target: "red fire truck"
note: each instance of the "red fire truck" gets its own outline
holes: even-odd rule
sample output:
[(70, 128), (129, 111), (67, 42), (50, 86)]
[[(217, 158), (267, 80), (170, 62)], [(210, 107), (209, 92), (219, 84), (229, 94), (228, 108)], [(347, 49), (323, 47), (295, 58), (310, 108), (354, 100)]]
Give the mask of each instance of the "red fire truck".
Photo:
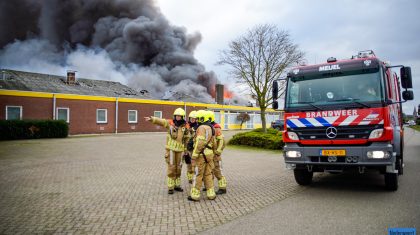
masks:
[[(285, 120), (283, 139), (285, 143), (284, 152), (285, 163), (288, 169), (293, 169), (296, 182), (301, 185), (311, 184), (314, 172), (340, 172), (351, 170), (363, 173), (368, 170), (376, 170), (383, 174), (386, 188), (390, 190), (398, 190), (398, 175), (403, 174), (404, 131), (402, 117), (402, 107), (401, 103), (413, 99), (412, 82), (410, 67), (400, 66), (392, 66), (378, 59), (372, 51), (362, 51), (350, 59), (340, 60), (331, 57), (323, 64), (295, 67), (287, 74), (284, 101)], [(278, 109), (278, 100), (279, 84), (275, 81), (273, 88), (274, 108)], [(400, 79), (392, 69), (400, 67)], [(400, 86), (405, 89), (402, 93), (402, 101)]]

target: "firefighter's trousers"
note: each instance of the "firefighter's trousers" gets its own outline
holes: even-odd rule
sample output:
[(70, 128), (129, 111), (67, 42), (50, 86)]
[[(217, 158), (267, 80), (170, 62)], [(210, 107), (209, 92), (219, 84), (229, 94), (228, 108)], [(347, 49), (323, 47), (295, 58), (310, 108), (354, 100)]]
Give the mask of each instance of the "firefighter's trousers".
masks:
[[(194, 174), (194, 170), (192, 164), (186, 164), (187, 166), (187, 178), (189, 181), (191, 183), (193, 179)], [(189, 152), (189, 156), (192, 156), (192, 152)]]
[(213, 175), (217, 178), (218, 182), (218, 185), (219, 189), (226, 189), (227, 185), (227, 183), (226, 179), (223, 174), (223, 172), (222, 159), (220, 155), (215, 155), (214, 158), (214, 164)]
[(195, 160), (195, 164), (194, 168), (195, 174), (193, 178), (193, 182), (191, 190), (191, 197), (195, 200), (199, 200), (201, 195), (201, 190), (203, 182), (204, 180), (204, 184), (207, 190), (207, 197), (210, 199), (214, 199), (216, 195), (215, 194), (214, 188), (212, 171), (214, 167), (213, 156), (214, 155), (206, 155), (206, 161), (202, 154), (200, 154)]
[(173, 189), (176, 187), (180, 187), (181, 183), (180, 176), (181, 176), (182, 164), (182, 156), (183, 152), (177, 152), (170, 150), (166, 150), (165, 158), (167, 165), (167, 181), (168, 189)]

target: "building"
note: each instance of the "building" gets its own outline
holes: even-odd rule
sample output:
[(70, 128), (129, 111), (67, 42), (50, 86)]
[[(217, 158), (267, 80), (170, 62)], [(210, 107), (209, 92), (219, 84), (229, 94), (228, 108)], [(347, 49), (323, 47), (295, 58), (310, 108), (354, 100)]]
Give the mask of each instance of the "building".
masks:
[[(177, 101), (154, 100), (147, 97), (146, 93), (137, 91), (117, 82), (85, 79), (76, 79), (74, 71), (69, 71), (67, 76), (59, 76), (10, 70), (0, 70), (0, 120), (23, 119), (62, 119), (69, 123), (70, 134), (114, 133), (131, 132), (141, 132), (164, 131), (162, 127), (156, 126), (144, 121), (143, 117), (154, 116), (170, 119), (175, 109), (182, 106), (188, 114), (191, 110), (208, 109), (215, 111), (216, 120), (225, 130), (240, 129), (240, 123), (236, 118), (239, 113), (247, 112), (252, 119), (243, 125), (243, 129), (251, 129), (261, 127), (259, 108), (251, 107), (211, 104)], [(272, 121), (280, 118), (281, 113), (273, 110), (267, 110), (267, 127)]]

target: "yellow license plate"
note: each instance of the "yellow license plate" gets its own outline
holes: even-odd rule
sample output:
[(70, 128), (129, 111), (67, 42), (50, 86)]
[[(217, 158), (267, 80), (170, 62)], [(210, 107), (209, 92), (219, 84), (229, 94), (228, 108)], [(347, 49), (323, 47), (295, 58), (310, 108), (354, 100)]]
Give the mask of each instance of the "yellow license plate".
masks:
[(320, 153), (321, 156), (346, 156), (346, 150), (321, 150)]

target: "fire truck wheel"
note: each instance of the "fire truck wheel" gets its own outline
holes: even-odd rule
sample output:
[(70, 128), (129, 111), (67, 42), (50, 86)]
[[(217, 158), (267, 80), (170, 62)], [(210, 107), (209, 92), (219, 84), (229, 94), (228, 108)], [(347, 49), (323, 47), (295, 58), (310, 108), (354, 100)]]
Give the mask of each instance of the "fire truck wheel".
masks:
[(308, 170), (304, 169), (294, 169), (294, 175), (296, 182), (300, 185), (307, 185), (311, 184), (313, 176), (313, 172), (309, 172)]
[(385, 173), (385, 186), (388, 190), (392, 191), (396, 191), (398, 188), (398, 173)]
[(403, 170), (404, 164), (403, 166), (404, 162), (403, 164), (403, 159), (399, 157), (397, 157), (396, 166), (397, 171), (398, 169), (398, 174), (401, 175), (403, 175)]

